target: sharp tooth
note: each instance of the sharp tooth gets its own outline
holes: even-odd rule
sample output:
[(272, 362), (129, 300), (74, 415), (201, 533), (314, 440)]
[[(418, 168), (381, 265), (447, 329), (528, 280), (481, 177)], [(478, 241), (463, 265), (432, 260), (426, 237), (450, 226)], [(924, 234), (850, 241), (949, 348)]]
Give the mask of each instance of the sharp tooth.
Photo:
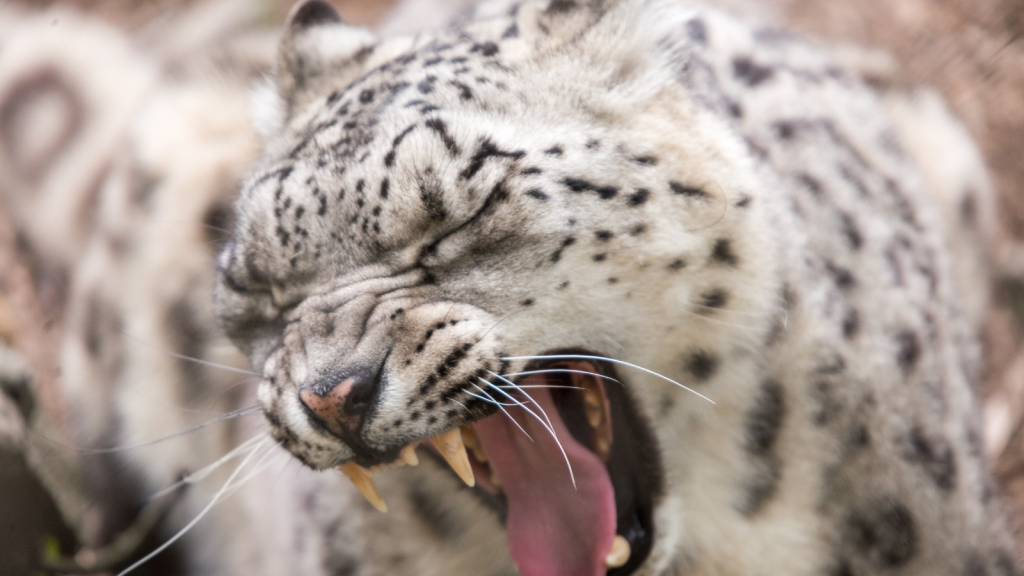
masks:
[(465, 448), (460, 430), (457, 429), (431, 437), (430, 440), (461, 479), (470, 487), (475, 486), (475, 478)]
[(372, 506), (381, 512), (387, 512), (387, 506), (380, 494), (373, 481), (371, 472), (353, 462), (350, 462), (339, 466), (339, 470), (344, 473)]
[(617, 568), (626, 564), (629, 559), (631, 552), (630, 544), (622, 535), (616, 535), (613, 541), (609, 552), (606, 558), (606, 565), (610, 568)]
[(464, 426), (460, 429), (463, 441), (468, 449), (472, 451), (475, 459), (482, 463), (487, 463), (488, 459), (485, 452), (484, 452), (474, 429), (470, 426)]
[(400, 454), (401, 459), (410, 466), (417, 466), (419, 463), (418, 457), (415, 451), (415, 446), (411, 444), (403, 448)]
[(594, 451), (603, 461), (607, 462), (610, 456), (611, 440), (610, 430), (606, 427), (601, 427), (596, 430), (594, 441)]
[(590, 388), (586, 388), (583, 393), (583, 398), (586, 418), (588, 422), (593, 428), (597, 428), (602, 423), (604, 409), (602, 399), (598, 391)]

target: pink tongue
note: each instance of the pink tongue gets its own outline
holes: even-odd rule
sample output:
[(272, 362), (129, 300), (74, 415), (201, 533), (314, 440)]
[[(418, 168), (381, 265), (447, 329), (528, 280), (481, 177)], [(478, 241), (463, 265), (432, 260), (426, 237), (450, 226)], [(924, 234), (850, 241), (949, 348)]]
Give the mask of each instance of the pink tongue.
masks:
[[(547, 429), (536, 419), (521, 408), (505, 408), (532, 438), (532, 442), (505, 414), (499, 413), (478, 422), (474, 427), (507, 498), (508, 506), (507, 532), (510, 552), (522, 576), (602, 576), (606, 571), (605, 559), (615, 535), (616, 514), (613, 488), (605, 466), (595, 454), (577, 442), (565, 426), (547, 389), (535, 388), (529, 393), (546, 413), (571, 465), (576, 484), (574, 488), (565, 457)], [(535, 403), (525, 403), (537, 415), (544, 418)], [(532, 379), (540, 385), (545, 381), (541, 378)]]

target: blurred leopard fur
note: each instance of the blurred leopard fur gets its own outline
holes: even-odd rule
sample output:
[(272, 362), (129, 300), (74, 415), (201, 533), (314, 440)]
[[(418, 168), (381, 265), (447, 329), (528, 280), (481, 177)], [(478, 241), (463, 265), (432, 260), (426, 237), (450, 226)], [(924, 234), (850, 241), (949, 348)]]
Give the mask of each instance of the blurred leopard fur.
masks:
[[(234, 224), (230, 207), (249, 163), (258, 158), (260, 146), (250, 128), (248, 91), (251, 78), (269, 70), (273, 41), (228, 19), (203, 37), (140, 49), (109, 28), (65, 13), (54, 37), (51, 16), (8, 15), (24, 34), (7, 36), (0, 48), (0, 123), (5, 198), (40, 269), (68, 282), (63, 385), (74, 411), (73, 425), (80, 444), (136, 444), (187, 428), (211, 417), (183, 409), (224, 412), (253, 404), (254, 382), (167, 355), (165, 351), (245, 368), (215, 325), (209, 295), (214, 287), (212, 257)], [(835, 510), (835, 525), (797, 555), (757, 531), (759, 512), (792, 476), (773, 472), (792, 447), (792, 428), (769, 430), (766, 450), (747, 453), (754, 466), (736, 480), (750, 491), (733, 528), (744, 540), (715, 543), (693, 536), (679, 548), (664, 540), (640, 573), (698, 574), (767, 565), (770, 573), (874, 574), (880, 565), (910, 573), (1016, 573), (1001, 532), (960, 533), (989, 514), (981, 504), (963, 504), (961, 520), (946, 522), (915, 519), (941, 498), (992, 497), (980, 467), (978, 434), (970, 401), (963, 400), (964, 383), (978, 376), (971, 335), (987, 302), (983, 263), (991, 211), (989, 185), (972, 144), (934, 95), (923, 91), (882, 95), (894, 126), (881, 143), (855, 137), (848, 161), (857, 164), (857, 146), (903, 148), (923, 169), (924, 186), (900, 159), (886, 169), (910, 199), (894, 194), (892, 208), (924, 229), (880, 219), (863, 226), (855, 199), (838, 216), (839, 243), (826, 250), (880, 250), (864, 265), (825, 259), (811, 267), (836, 284), (820, 303), (822, 315), (836, 314), (839, 340), (868, 339), (897, 355), (895, 370), (938, 370), (959, 383), (922, 377), (921, 405), (912, 411), (884, 390), (854, 410), (916, 414), (920, 421), (896, 433), (889, 448), (869, 441), (881, 459), (905, 460), (885, 486), (906, 482), (922, 493), (874, 498), (857, 511)], [(380, 477), (393, 511), (378, 518), (337, 478), (296, 470), (254, 481), (186, 537), (190, 567), (197, 573), (333, 573), (502, 573), (511, 569), (503, 538), (489, 511), (453, 492), (452, 479), (431, 461), (419, 469), (396, 471)], [(748, 110), (734, 120), (748, 150), (759, 170), (779, 171), (798, 212), (812, 211), (822, 180), (801, 172), (807, 161), (782, 159), (773, 150), (810, 126), (748, 111), (759, 106), (758, 86), (801, 75), (787, 59), (816, 61), (802, 44), (774, 30), (757, 29), (750, 40), (765, 51), (686, 72), (692, 90), (714, 94), (716, 71), (736, 75), (735, 88), (719, 88), (734, 101), (703, 103), (709, 118)], [(97, 469), (95, 487), (115, 509), (170, 484), (182, 473), (198, 470), (254, 433), (260, 426), (244, 421), (116, 456)], [(842, 354), (807, 388), (823, 395), (797, 400), (791, 388), (751, 387), (722, 421), (741, 436), (749, 420), (793, 427), (802, 402), (814, 404), (838, 427), (848, 399), (830, 396), (858, 362)], [(878, 322), (905, 312), (882, 313), (885, 297), (860, 296), (867, 308), (846, 304), (844, 294), (858, 285), (858, 265), (877, 275), (884, 263), (908, 285), (932, 283), (947, 301), (955, 291), (943, 278), (955, 267), (962, 315), (939, 307), (920, 317), (922, 333)], [(680, 368), (656, 367), (685, 382), (712, 380), (718, 367), (737, 362), (723, 358), (701, 362), (693, 352)], [(698, 20), (707, 35), (751, 33), (711, 11), (678, 29), (699, 46)], [(932, 368), (934, 339), (924, 336), (928, 322), (941, 324), (939, 339), (954, 338), (964, 364)], [(742, 237), (722, 247), (717, 233), (739, 224), (726, 222), (709, 234), (710, 261), (747, 263)], [(703, 300), (753, 333), (773, 327), (727, 313), (746, 298), (728, 287), (727, 297)], [(195, 487), (172, 523), (182, 525), (200, 510), (218, 486), (213, 482)], [(926, 187), (938, 198), (954, 262), (946, 265), (935, 233), (941, 226), (919, 193)], [(293, 100), (292, 121), (304, 107), (321, 105), (327, 89), (317, 84), (281, 94)], [(271, 157), (289, 130), (272, 113), (256, 119), (269, 139)], [(817, 298), (791, 286), (797, 303), (786, 311), (788, 327), (820, 313), (801, 308)], [(899, 237), (931, 246), (922, 252), (880, 241), (879, 226), (904, 230)], [(839, 169), (841, 179), (824, 178), (842, 194), (875, 185)], [(835, 77), (825, 84), (865, 97), (851, 76), (822, 67)], [(212, 11), (175, 23), (175, 31), (227, 17)], [(492, 20), (476, 27), (476, 44), (510, 25)], [(126, 500), (112, 469), (142, 481)], [(403, 54), (401, 41), (379, 50), (376, 65)], [(785, 412), (757, 416), (765, 398), (786, 406)], [(281, 289), (301, 301), (306, 289), (285, 284)], [(471, 163), (472, 141), (456, 145)], [(715, 560), (718, 544), (735, 557)], [(743, 196), (728, 218), (742, 217)], [(682, 515), (663, 511), (677, 528)], [(380, 176), (367, 172), (364, 178), (380, 187)], [(781, 60), (765, 68), (761, 56)], [(97, 531), (98, 540), (110, 536), (108, 527)], [(753, 193), (754, 212), (764, 198)], [(96, 68), (95, 61), (122, 63)], [(292, 31), (303, 42), (305, 28)]]

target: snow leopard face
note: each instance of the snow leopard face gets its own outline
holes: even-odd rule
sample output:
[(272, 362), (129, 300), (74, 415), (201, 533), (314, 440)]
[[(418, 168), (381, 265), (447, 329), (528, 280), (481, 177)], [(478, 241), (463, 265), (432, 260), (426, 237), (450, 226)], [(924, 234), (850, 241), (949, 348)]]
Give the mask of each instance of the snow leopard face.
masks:
[[(741, 55), (728, 60), (729, 80), (715, 76), (722, 63), (693, 56), (710, 43), (708, 25), (691, 11), (661, 2), (583, 3), (556, 1), (544, 6), (527, 4), (452, 32), (379, 42), (368, 33), (344, 25), (326, 4), (311, 1), (295, 9), (281, 47), (276, 93), (269, 108), (266, 156), (241, 191), (235, 235), (220, 257), (217, 306), (227, 332), (264, 375), (258, 394), (274, 438), (314, 470), (339, 467), (377, 509), (387, 509), (372, 475), (396, 464), (417, 462), (416, 449), (444, 462), (504, 519), (511, 559), (525, 576), (654, 573), (688, 558), (677, 546), (695, 527), (736, 537), (777, 498), (796, 535), (820, 549), (800, 561), (837, 570), (862, 562), (909, 562), (917, 552), (914, 521), (903, 522), (904, 504), (850, 490), (851, 509), (812, 501), (806, 494), (823, 494), (818, 476), (784, 482), (782, 442), (809, 462), (834, 453), (846, 428), (804, 437), (813, 419), (808, 390), (847, 369), (846, 352), (862, 331), (886, 331), (843, 307), (856, 286), (873, 284), (854, 267), (807, 255), (800, 203), (831, 186), (808, 175), (788, 180), (766, 167), (770, 154), (736, 126), (761, 112), (745, 110), (729, 90), (804, 81), (849, 88), (851, 80), (819, 60), (798, 60), (805, 69), (770, 68)], [(831, 515), (856, 518), (895, 541), (895, 549), (857, 551), (856, 536), (807, 520)], [(820, 137), (839, 151), (825, 166), (839, 168), (851, 152), (835, 125), (809, 122), (775, 134), (779, 140)], [(870, 232), (824, 225), (847, 252), (873, 253), (876, 228), (901, 215), (880, 207)], [(918, 336), (899, 333), (889, 375), (925, 363)], [(864, 423), (884, 416), (850, 405)], [(840, 466), (828, 472), (837, 487), (846, 473)], [(842, 345), (821, 347), (830, 336)]]
[[(283, 53), (283, 124), (264, 163), (243, 190), (236, 236), (221, 258), (219, 305), (227, 330), (264, 372), (260, 396), (274, 435), (303, 462), (317, 470), (353, 462), (367, 470), (394, 461), (405, 446), (452, 431), (475, 431), (483, 450), (469, 461), (489, 486), (477, 490), (508, 498), (511, 547), (542, 549), (530, 536), (536, 490), (555, 508), (563, 498), (562, 534), (536, 534), (565, 546), (578, 539), (576, 556), (550, 551), (543, 561), (570, 571), (603, 569), (615, 534), (625, 535), (632, 550), (626, 571), (642, 563), (654, 540), (653, 511), (665, 481), (652, 423), (659, 402), (681, 402), (706, 411), (713, 405), (673, 383), (612, 362), (627, 361), (695, 386), (727, 368), (709, 345), (733, 330), (707, 319), (767, 306), (774, 287), (765, 279), (772, 243), (768, 234), (734, 235), (734, 226), (757, 217), (756, 192), (738, 145), (702, 136), (718, 127), (694, 113), (679, 89), (658, 85), (661, 60), (577, 64), (591, 46), (572, 46), (549, 27), (591, 28), (601, 13), (555, 5), (540, 13), (524, 6), (517, 16), (454, 34), (381, 45), (330, 18), (323, 4), (306, 4), (293, 19)], [(768, 324), (740, 319), (745, 339)], [(516, 481), (514, 470), (531, 468), (535, 478)], [(522, 375), (545, 367), (569, 371)]]

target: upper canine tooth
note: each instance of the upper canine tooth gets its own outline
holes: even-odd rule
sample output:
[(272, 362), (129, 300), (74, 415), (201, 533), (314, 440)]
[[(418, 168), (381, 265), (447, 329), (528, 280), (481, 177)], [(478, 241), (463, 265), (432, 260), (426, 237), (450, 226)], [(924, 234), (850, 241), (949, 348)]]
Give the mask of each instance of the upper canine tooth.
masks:
[(626, 564), (631, 554), (631, 547), (627, 540), (622, 535), (616, 535), (613, 541), (609, 552), (606, 557), (606, 565), (610, 568), (617, 568)]
[(371, 472), (364, 468), (353, 462), (350, 462), (339, 466), (339, 470), (344, 473), (372, 506), (381, 512), (387, 512), (387, 506), (380, 494), (373, 481)]
[(415, 451), (415, 446), (411, 444), (404, 447), (401, 451), (400, 456), (403, 461), (410, 466), (417, 466), (419, 463), (418, 457)]
[(470, 487), (475, 486), (475, 478), (468, 457), (460, 430), (456, 429), (451, 431), (432, 436), (430, 440), (460, 478)]
[(489, 462), (486, 454), (483, 450), (475, 431), (471, 426), (463, 426), (460, 429), (463, 440), (467, 448), (473, 452), (474, 456), (479, 462), (484, 463)]
[(600, 392), (591, 388), (586, 388), (583, 392), (583, 400), (586, 418), (589, 424), (595, 428), (601, 424), (603, 417), (604, 408)]

